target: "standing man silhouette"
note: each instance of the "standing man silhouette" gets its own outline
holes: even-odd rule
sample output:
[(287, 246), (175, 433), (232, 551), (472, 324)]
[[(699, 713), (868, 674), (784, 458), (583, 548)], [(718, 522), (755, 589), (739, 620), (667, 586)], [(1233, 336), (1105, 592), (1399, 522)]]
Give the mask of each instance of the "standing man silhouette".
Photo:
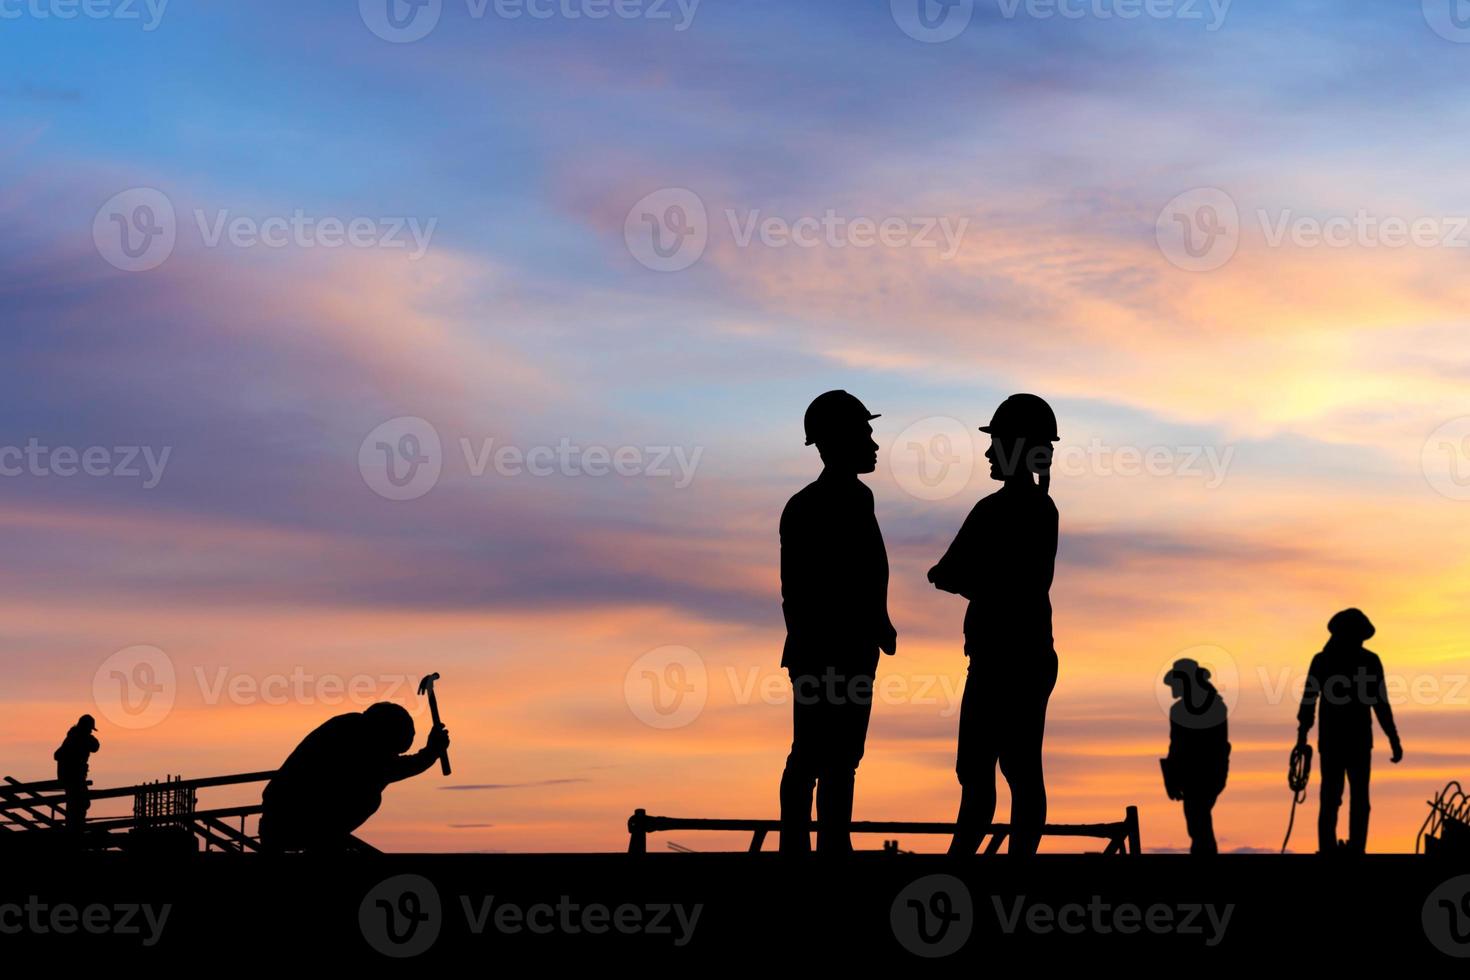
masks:
[[(1316, 714), (1320, 715), (1318, 750), (1321, 780), (1318, 832), (1320, 853), (1362, 854), (1366, 847), (1370, 810), (1369, 786), (1373, 743), (1371, 710), (1388, 738), (1392, 753), (1390, 762), (1401, 763), (1403, 751), (1388, 699), (1383, 665), (1378, 655), (1362, 646), (1377, 630), (1362, 611), (1352, 607), (1333, 616), (1328, 625), (1330, 637), (1324, 648), (1311, 662), (1298, 716), (1298, 745), (1305, 745)], [(1351, 785), (1348, 840), (1339, 846), (1336, 834), (1345, 781)]]
[(1170, 711), (1170, 744), (1167, 758), (1163, 760), (1166, 791), (1170, 799), (1182, 802), (1193, 855), (1214, 855), (1219, 852), (1213, 829), (1213, 809), (1227, 782), (1231, 748), (1228, 738), (1228, 708), (1210, 680), (1210, 671), (1191, 658), (1176, 660), (1164, 679), (1176, 701)]
[(975, 505), (944, 557), (929, 571), (929, 580), (939, 589), (971, 600), (964, 620), (965, 652), (969, 659), (968, 677), (962, 698), (956, 771), (963, 790), (951, 855), (973, 855), (992, 824), (996, 805), (995, 769), (997, 762), (1012, 791), (1010, 854), (1035, 854), (1045, 822), (1047, 805), (1043, 774), (1042, 747), (1047, 706), (1057, 678), (1058, 664), (1052, 632), (1051, 588), (1058, 542), (1059, 516), (1049, 492), (1053, 445), (1058, 439), (1055, 414), (1045, 401), (1031, 393), (1007, 397), (983, 431), (991, 436), (990, 476), (1004, 486)]
[(813, 400), (805, 416), (806, 445), (816, 445), (825, 467), (818, 479), (790, 498), (780, 522), (783, 613), (787, 629), (782, 665), (789, 672), (793, 689), (793, 740), (780, 785), (781, 853), (798, 854), (809, 852), (813, 789), (816, 793), (819, 854), (849, 854), (855, 772), (864, 753), (879, 651), (892, 655), (896, 649), (896, 632), (887, 610), (889, 568), (883, 538), (875, 516), (873, 492), (857, 478), (876, 469), (878, 446), (872, 437), (871, 420), (876, 419), (858, 399), (845, 391), (830, 391)]
[(57, 779), (62, 785), (66, 798), (66, 825), (69, 832), (83, 831), (90, 806), (88, 787), (89, 760), (91, 755), (99, 750), (100, 744), (95, 736), (96, 722), (92, 715), (84, 714), (68, 731), (63, 741), (53, 754), (57, 767)]

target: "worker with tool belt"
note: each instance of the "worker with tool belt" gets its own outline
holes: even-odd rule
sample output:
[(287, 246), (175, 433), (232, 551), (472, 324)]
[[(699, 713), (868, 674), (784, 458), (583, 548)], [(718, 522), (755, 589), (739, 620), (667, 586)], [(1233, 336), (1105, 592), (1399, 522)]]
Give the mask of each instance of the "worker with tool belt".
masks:
[[(1370, 814), (1369, 787), (1373, 741), (1371, 714), (1376, 716), (1390, 742), (1392, 764), (1402, 761), (1403, 751), (1388, 699), (1383, 664), (1377, 655), (1362, 645), (1377, 632), (1364, 613), (1354, 608), (1335, 614), (1328, 624), (1330, 640), (1311, 662), (1298, 716), (1298, 746), (1304, 746), (1316, 715), (1319, 721), (1318, 744), (1321, 775), (1320, 805), (1318, 831), (1320, 853), (1364, 853)], [(1345, 781), (1351, 785), (1348, 840), (1340, 845), (1335, 834)]]
[(379, 809), (387, 785), (422, 774), (443, 756), (450, 742), (446, 727), (432, 727), (424, 748), (407, 756), (415, 737), (415, 726), (409, 712), (400, 705), (384, 702), (371, 705), (363, 712), (337, 715), (316, 728), (297, 746), (264, 789), (260, 834), (262, 846), (269, 850), (346, 850), (351, 844), (351, 834)]
[(790, 498), (780, 520), (782, 606), (787, 632), (781, 665), (789, 672), (793, 690), (793, 739), (780, 786), (781, 852), (788, 855), (809, 852), (812, 799), (816, 793), (819, 853), (840, 855), (851, 851), (850, 832), (856, 769), (863, 757), (880, 651), (893, 655), (897, 636), (887, 610), (889, 567), (871, 490), (857, 478), (876, 469), (877, 449), (870, 423), (875, 418), (857, 398), (844, 391), (830, 391), (813, 400), (805, 416), (806, 443), (817, 447), (825, 467), (818, 479)]
[(935, 588), (963, 596), (970, 601), (964, 621), (964, 649), (970, 665), (961, 704), (956, 770), (963, 791), (950, 854), (971, 856), (990, 829), (996, 805), (996, 764), (1012, 790), (1010, 854), (1035, 854), (1044, 828), (1047, 805), (1041, 758), (1047, 705), (1058, 675), (1050, 598), (1059, 534), (1059, 513), (1049, 494), (1053, 444), (1058, 440), (1056, 416), (1043, 398), (1021, 393), (1006, 399), (981, 431), (990, 435), (990, 477), (1004, 485), (973, 508), (946, 554), (928, 573)]

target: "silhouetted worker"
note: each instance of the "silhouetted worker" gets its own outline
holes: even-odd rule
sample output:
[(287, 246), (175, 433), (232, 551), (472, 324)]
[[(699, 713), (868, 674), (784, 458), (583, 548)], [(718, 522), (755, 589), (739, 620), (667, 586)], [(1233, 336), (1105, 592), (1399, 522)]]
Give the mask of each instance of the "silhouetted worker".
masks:
[(410, 713), (400, 705), (384, 702), (371, 705), (365, 711), (334, 716), (307, 735), (286, 760), (264, 790), (260, 832), (262, 845), (271, 850), (347, 850), (351, 845), (350, 835), (380, 808), (383, 790), (390, 784), (420, 774), (433, 766), (449, 743), (447, 728), (431, 728), (425, 747), (411, 755), (404, 755), (413, 745), (416, 730)]
[(57, 778), (64, 790), (66, 799), (66, 825), (69, 831), (78, 832), (84, 829), (90, 804), (88, 788), (89, 760), (91, 754), (100, 750), (100, 743), (95, 736), (96, 722), (92, 715), (84, 714), (68, 731), (63, 741), (53, 754), (57, 767)]
[(819, 853), (848, 853), (856, 770), (862, 758), (871, 711), (874, 679), (880, 652), (895, 653), (897, 635), (887, 610), (889, 567), (871, 490), (857, 478), (876, 469), (878, 448), (869, 423), (875, 418), (858, 399), (844, 391), (831, 391), (814, 399), (805, 416), (806, 443), (817, 447), (825, 467), (818, 479), (790, 498), (780, 522), (783, 611), (787, 630), (782, 662), (793, 684), (793, 740), (780, 787), (782, 853), (809, 852), (813, 788), (816, 792)]
[(983, 431), (991, 436), (990, 475), (1004, 486), (975, 505), (948, 551), (927, 576), (936, 587), (971, 600), (964, 621), (965, 650), (970, 666), (961, 705), (957, 770), (963, 793), (950, 854), (973, 855), (993, 821), (996, 802), (995, 768), (998, 763), (1012, 791), (1010, 854), (1033, 854), (1038, 848), (1047, 810), (1042, 761), (1046, 708), (1057, 678), (1050, 597), (1058, 542), (1059, 514), (1048, 493), (1054, 442), (1058, 441), (1056, 417), (1045, 401), (1033, 394), (1007, 397)]
[[(1362, 854), (1366, 847), (1370, 810), (1369, 786), (1373, 740), (1371, 711), (1377, 718), (1389, 741), (1394, 765), (1403, 759), (1403, 751), (1388, 699), (1383, 665), (1379, 657), (1362, 645), (1377, 631), (1363, 612), (1354, 608), (1334, 614), (1328, 625), (1330, 637), (1323, 650), (1312, 659), (1299, 712), (1298, 744), (1305, 745), (1315, 714), (1319, 714), (1318, 749), (1321, 782), (1318, 832), (1320, 853)], [(1348, 840), (1340, 845), (1336, 836), (1345, 778), (1351, 786)]]
[(1171, 800), (1182, 801), (1187, 828), (1191, 839), (1191, 855), (1213, 855), (1219, 853), (1213, 829), (1212, 810), (1227, 781), (1231, 747), (1228, 738), (1228, 709), (1217, 690), (1210, 682), (1210, 671), (1191, 658), (1177, 660), (1165, 678), (1176, 701), (1170, 712), (1170, 748), (1163, 766), (1167, 793)]

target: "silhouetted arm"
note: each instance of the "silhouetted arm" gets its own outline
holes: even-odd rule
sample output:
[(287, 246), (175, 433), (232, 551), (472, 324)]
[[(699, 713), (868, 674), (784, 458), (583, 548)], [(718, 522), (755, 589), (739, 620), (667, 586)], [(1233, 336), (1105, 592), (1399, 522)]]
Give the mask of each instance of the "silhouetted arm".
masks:
[(798, 512), (793, 501), (783, 513), (780, 525), (780, 554), (782, 609), (788, 635), (803, 639), (810, 636), (815, 622), (814, 570), (812, 566), (811, 531), (807, 520)]
[(977, 559), (975, 553), (980, 546), (979, 535), (977, 531), (979, 504), (967, 517), (949, 548), (940, 560), (928, 573), (928, 579), (938, 589), (972, 599), (976, 591), (971, 572)]
[(449, 743), (447, 730), (441, 726), (431, 730), (425, 746), (417, 752), (411, 754), (398, 756), (389, 761), (385, 774), (385, 782), (391, 783), (407, 779), (420, 774), (433, 766)]
[(1370, 678), (1372, 706), (1379, 723), (1390, 742), (1392, 753), (1392, 761), (1396, 763), (1402, 759), (1403, 755), (1402, 747), (1387, 695), (1386, 678), (1381, 660), (1375, 657), (1373, 664), (1373, 672)]
[(1315, 720), (1316, 708), (1322, 687), (1320, 653), (1313, 658), (1310, 665), (1298, 714), (1299, 729), (1298, 734), (1298, 744), (1305, 744), (1310, 730)]

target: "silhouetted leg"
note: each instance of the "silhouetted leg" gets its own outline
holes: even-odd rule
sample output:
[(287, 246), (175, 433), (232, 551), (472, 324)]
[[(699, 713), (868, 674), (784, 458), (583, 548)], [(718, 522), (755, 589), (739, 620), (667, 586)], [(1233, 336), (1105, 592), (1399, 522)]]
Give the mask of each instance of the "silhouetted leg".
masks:
[(1318, 825), (1319, 853), (1328, 854), (1335, 853), (1337, 849), (1337, 821), (1344, 788), (1345, 768), (1341, 761), (1335, 754), (1323, 752), (1321, 756), (1321, 781), (1319, 818)]
[(1215, 794), (1201, 793), (1186, 795), (1183, 806), (1187, 827), (1191, 840), (1191, 855), (1214, 855), (1219, 853), (1213, 830), (1212, 811), (1217, 799)]
[(1371, 805), (1369, 788), (1371, 768), (1371, 751), (1366, 751), (1351, 760), (1347, 767), (1347, 774), (1350, 790), (1348, 846), (1352, 853), (1361, 854), (1365, 852), (1368, 833)]
[(1047, 803), (1043, 767), (1043, 748), (1046, 711), (1056, 677), (1056, 658), (1052, 653), (1049, 659), (1033, 665), (1037, 673), (1010, 685), (1015, 702), (1011, 711), (1002, 713), (1006, 727), (1000, 738), (999, 766), (1011, 790), (1011, 835), (1007, 853), (1015, 855), (1034, 855), (1038, 850), (1047, 814)]
[(962, 699), (959, 724), (956, 772), (961, 786), (961, 801), (956, 820), (956, 831), (949, 849), (949, 855), (970, 856), (975, 854), (993, 822), (996, 805), (995, 769), (999, 755), (992, 718), (987, 715), (979, 673), (972, 661)]
[(810, 851), (811, 816), (813, 792), (816, 785), (822, 720), (822, 704), (816, 699), (817, 679), (806, 675), (793, 676), (793, 741), (780, 784), (780, 852), (786, 854), (804, 854)]
[(850, 834), (855, 788), (855, 774), (864, 754), (866, 737), (871, 715), (873, 677), (860, 675), (852, 678), (836, 678), (827, 693), (831, 700), (828, 715), (831, 724), (830, 735), (824, 742), (827, 751), (817, 784), (818, 851), (829, 854), (844, 854), (852, 851)]

